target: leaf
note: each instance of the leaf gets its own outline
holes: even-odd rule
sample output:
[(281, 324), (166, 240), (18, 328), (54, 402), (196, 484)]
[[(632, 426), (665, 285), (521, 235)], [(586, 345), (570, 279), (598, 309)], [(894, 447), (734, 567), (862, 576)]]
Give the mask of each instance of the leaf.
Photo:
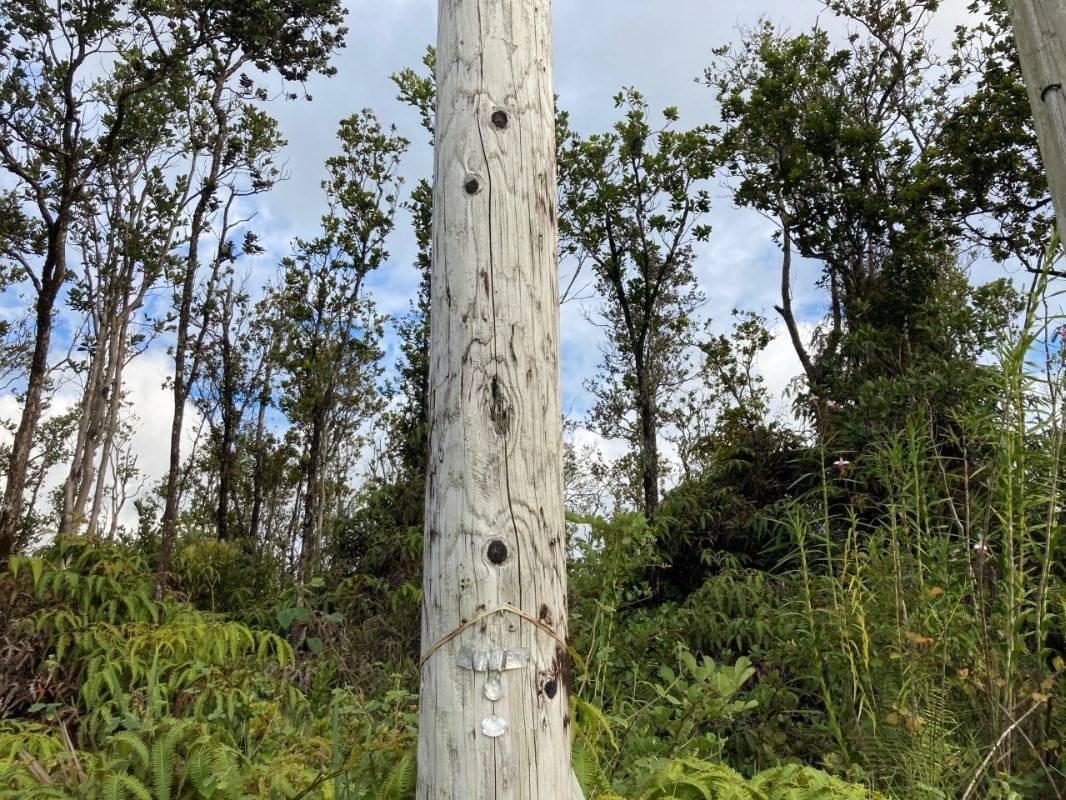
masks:
[(283, 630), (288, 631), (291, 627), (293, 623), (297, 621), (305, 623), (309, 620), (309, 609), (302, 607), (289, 607), (281, 610), (277, 612), (277, 620), (279, 625)]

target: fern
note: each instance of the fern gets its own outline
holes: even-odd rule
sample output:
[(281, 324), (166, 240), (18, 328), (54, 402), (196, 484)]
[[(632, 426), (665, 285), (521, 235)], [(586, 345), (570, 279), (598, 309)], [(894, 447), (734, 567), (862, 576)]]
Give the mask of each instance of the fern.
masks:
[(413, 752), (407, 752), (401, 756), (389, 771), (380, 792), (377, 795), (377, 800), (406, 800), (414, 794), (416, 778), (416, 764)]
[(151, 792), (138, 778), (129, 775), (119, 774), (113, 774), (104, 779), (102, 788), (104, 800), (124, 800), (129, 797), (133, 800), (153, 800)]
[(846, 783), (834, 777), (814, 769), (792, 765), (788, 765), (771, 769), (757, 775), (751, 781), (753, 787), (766, 796), (767, 800), (866, 800), (882, 796), (863, 787)]
[(150, 762), (153, 789), (155, 794), (155, 800), (171, 800), (171, 794), (176, 764), (176, 748), (178, 740), (185, 734), (187, 726), (180, 723), (169, 728), (162, 736), (158, 736), (151, 747)]

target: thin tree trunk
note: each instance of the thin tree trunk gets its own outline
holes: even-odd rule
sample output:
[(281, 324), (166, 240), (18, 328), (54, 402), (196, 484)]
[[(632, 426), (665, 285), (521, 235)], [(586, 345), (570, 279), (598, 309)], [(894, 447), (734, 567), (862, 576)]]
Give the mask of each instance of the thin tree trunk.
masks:
[[(98, 235), (88, 234), (83, 241), (81, 247), (85, 267), (86, 297), (88, 306), (86, 327), (95, 344), (91, 349), (78, 418), (78, 425), (68, 471), (62, 489), (62, 501), (58, 531), (61, 535), (72, 533), (75, 523), (74, 507), (77, 495), (84, 482), (85, 473), (91, 469), (92, 457), (88, 450), (94, 427), (98, 422), (98, 410), (104, 365), (109, 337), (109, 323), (113, 316), (114, 295), (110, 288), (100, 297), (105, 288), (102, 282), (93, 282), (93, 265), (97, 264), (101, 276), (114, 269), (114, 249), (110, 247), (102, 259), (94, 261), (90, 252), (89, 240), (93, 242), (95, 254), (99, 254), (98, 230), (93, 232)], [(105, 267), (99, 260), (108, 262)]]
[(78, 495), (82, 492), (86, 481), (91, 479), (95, 440), (99, 435), (100, 420), (103, 410), (100, 396), (102, 391), (104, 363), (107, 352), (109, 335), (100, 335), (105, 332), (98, 327), (95, 350), (91, 355), (83, 393), (77, 433), (69, 470), (63, 486), (63, 499), (60, 516), (59, 533), (64, 534), (72, 533), (76, 523), (80, 523), (75, 510)]
[[(106, 433), (101, 447), (97, 472), (97, 478), (91, 511), (88, 518), (87, 533), (92, 536), (97, 530), (105, 486), (103, 476), (110, 460), (119, 423), (119, 416), (123, 399), (123, 375), (129, 343), (129, 326), (133, 310), (140, 305), (143, 292), (137, 301), (125, 309), (119, 338), (115, 348), (110, 378), (108, 414), (105, 429)], [(79, 515), (83, 510), (85, 499), (83, 498), (78, 510)]]
[(156, 579), (156, 595), (161, 594), (167, 579), (172, 548), (176, 535), (181, 476), (181, 443), (185, 406), (194, 376), (188, 374), (187, 365), (193, 297), (199, 264), (199, 245), (209, 211), (217, 191), (228, 130), (226, 111), (220, 104), (225, 79), (220, 75), (217, 79), (211, 103), (216, 125), (209, 168), (204, 177), (201, 192), (191, 216), (189, 241), (179, 303), (175, 348), (174, 352), (175, 368), (173, 383), (173, 412), (170, 436), (168, 472), (165, 487), (164, 511), (161, 526), (161, 537)]
[(646, 365), (641, 358), (638, 370), (638, 410), (640, 433), (640, 446), (642, 491), (645, 517), (651, 522), (656, 518), (659, 499), (659, 463), (657, 443), (658, 432), (656, 404), (651, 387), (647, 385)]
[(198, 262), (198, 226), (202, 225), (206, 204), (201, 199), (192, 217), (193, 233), (186, 260), (185, 272), (179, 305), (177, 339), (175, 347), (175, 371), (172, 390), (173, 408), (169, 447), (168, 471), (165, 486), (164, 510), (161, 527), (161, 537), (156, 582), (156, 593), (160, 595), (167, 579), (171, 552), (176, 534), (181, 466), (181, 439), (184, 420), (184, 408), (188, 395), (185, 369), (188, 345), (192, 298)]
[[(121, 396), (115, 394), (116, 377), (121, 375), (124, 354), (122, 346), (129, 326), (129, 306), (126, 290), (130, 277), (130, 263), (124, 275), (116, 277), (108, 288), (109, 298), (99, 317), (97, 344), (82, 405), (85, 426), (84, 435), (79, 430), (79, 448), (75, 452), (64, 497), (63, 520), (60, 531), (71, 532), (85, 520), (85, 508), (94, 483), (102, 484), (108, 461), (106, 453), (99, 459), (100, 467), (96, 468), (97, 452), (102, 442), (114, 435), (109, 426), (118, 420), (114, 412), (116, 403), (121, 403)], [(89, 532), (94, 531), (95, 525), (89, 520)]]
[(795, 352), (807, 377), (808, 384), (813, 390), (815, 382), (815, 374), (813, 365), (802, 338), (792, 307), (791, 272), (792, 254), (791, 225), (789, 217), (783, 215), (781, 220), (782, 226), (781, 305), (774, 308), (783, 319)]
[(430, 439), (427, 490), (417, 799), (422, 800), (566, 800), (571, 794), (566, 591), (566, 540), (562, 492), (553, 98), (551, 75), (549, 0), (440, 0), (439, 16), (429, 417)]
[(0, 566), (5, 565), (14, 550), (23, 511), (24, 492), (33, 437), (42, 412), (44, 390), (47, 380), (54, 305), (65, 278), (66, 265), (65, 254), (67, 239), (67, 217), (70, 213), (69, 208), (60, 208), (56, 216), (59, 221), (51, 231), (48, 251), (42, 272), (41, 284), (36, 303), (34, 348), (31, 360), (25, 397), (19, 425), (14, 436), (7, 467), (7, 478), (0, 515)]
[(270, 388), (272, 376), (272, 365), (268, 362), (264, 369), (264, 381), (259, 400), (254, 447), (254, 459), (251, 519), (249, 525), (249, 537), (253, 542), (258, 544), (262, 514), (263, 496), (263, 475), (265, 419), (266, 411), (270, 401)]
[(323, 435), (324, 424), (316, 413), (316, 418), (312, 420), (312, 428), (307, 457), (306, 485), (303, 501), (303, 512), (301, 534), (300, 568), (299, 575), (302, 582), (308, 582), (312, 576), (317, 552), (320, 512), (320, 488), (322, 467)]
[(236, 454), (234, 448), (237, 427), (240, 417), (240, 412), (237, 406), (237, 391), (234, 362), (237, 357), (235, 344), (231, 338), (231, 328), (234, 300), (233, 283), (231, 278), (223, 304), (221, 326), (221, 384), (219, 394), (221, 422), (221, 437), (218, 454), (219, 462), (219, 479), (216, 514), (217, 537), (224, 541), (230, 539), (229, 524), (229, 503), (235, 469)]
[(1010, 0), (1009, 5), (1021, 65), (1033, 114), (1041, 152), (1057, 214), (1060, 239), (1066, 243), (1066, 7), (1061, 0)]

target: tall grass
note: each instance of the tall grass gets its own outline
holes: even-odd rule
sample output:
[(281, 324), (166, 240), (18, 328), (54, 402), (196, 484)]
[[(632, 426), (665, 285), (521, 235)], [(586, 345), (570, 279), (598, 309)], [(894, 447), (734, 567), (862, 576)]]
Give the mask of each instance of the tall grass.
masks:
[[(1066, 764), (1058, 731), (1066, 727), (1066, 717), (1055, 695), (1063, 670), (1063, 613), (1066, 602), (1062, 556), (1063, 358), (1059, 322), (1046, 271), (1034, 280), (1022, 319), (1000, 341), (971, 403), (964, 403), (947, 419), (919, 405), (903, 430), (887, 433), (843, 471), (826, 469), (820, 498), (797, 505), (780, 521), (796, 544), (799, 599), (783, 604), (802, 623), (808, 656), (841, 768), (874, 776), (875, 782), (905, 798), (1062, 797), (1066, 787)], [(872, 509), (864, 493), (876, 485), (878, 501)]]

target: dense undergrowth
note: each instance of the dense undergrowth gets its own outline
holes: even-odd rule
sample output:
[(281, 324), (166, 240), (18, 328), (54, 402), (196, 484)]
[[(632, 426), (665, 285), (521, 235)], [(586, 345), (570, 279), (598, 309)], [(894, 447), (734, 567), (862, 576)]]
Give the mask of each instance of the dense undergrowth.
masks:
[[(413, 796), (415, 703), (410, 674), (395, 674), (392, 687), (373, 696), (329, 684), (343, 655), (305, 632), (343, 623), (338, 613), (317, 614), (306, 605), (269, 609), (273, 630), (235, 621), (172, 596), (154, 600), (152, 575), (144, 560), (129, 548), (87, 539), (62, 539), (41, 556), (16, 558), (0, 584), (8, 614), (2, 633), (6, 675), (0, 731), (0, 796), (16, 798), (185, 798), (296, 797), (401, 799)], [(754, 672), (745, 658), (725, 667), (681, 649), (674, 668), (663, 664), (633, 696), (646, 694), (635, 720), (609, 714), (580, 695), (574, 698), (576, 772), (590, 797), (865, 798), (868, 793), (819, 771), (791, 765), (764, 770), (749, 780), (722, 762), (723, 729), (756, 705), (742, 696)], [(224, 560), (228, 547), (214, 544), (189, 548)], [(296, 625), (304, 626), (298, 652), (290, 643)], [(330, 594), (322, 585), (307, 590)]]
[[(787, 482), (789, 490), (743, 514), (744, 527), (724, 529), (720, 509), (741, 507), (746, 474), (764, 468), (768, 451), (735, 449), (703, 480), (676, 487), (654, 525), (635, 513), (579, 520), (570, 567), (574, 768), (588, 798), (646, 800), (674, 798), (855, 798), (1036, 800), (1061, 797), (1066, 788), (1066, 713), (1059, 698), (1066, 648), (1066, 590), (1061, 534), (1062, 401), (1058, 341), (1039, 320), (1046, 287), (1035, 286), (1021, 330), (1000, 338), (997, 364), (974, 366), (969, 393), (950, 406), (916, 404), (910, 413), (859, 437), (832, 432), (824, 418), (818, 445), (792, 456), (792, 463), (821, 465)], [(394, 565), (417, 562), (418, 536), (385, 541), (391, 572), (347, 566), (300, 585), (280, 579), (285, 570), (240, 542), (221, 542), (187, 531), (167, 591), (155, 598), (152, 541), (60, 538), (33, 556), (14, 556), (0, 584), (0, 796), (15, 798), (408, 798), (413, 796), (419, 575)], [(870, 420), (869, 404), (851, 420)]]

